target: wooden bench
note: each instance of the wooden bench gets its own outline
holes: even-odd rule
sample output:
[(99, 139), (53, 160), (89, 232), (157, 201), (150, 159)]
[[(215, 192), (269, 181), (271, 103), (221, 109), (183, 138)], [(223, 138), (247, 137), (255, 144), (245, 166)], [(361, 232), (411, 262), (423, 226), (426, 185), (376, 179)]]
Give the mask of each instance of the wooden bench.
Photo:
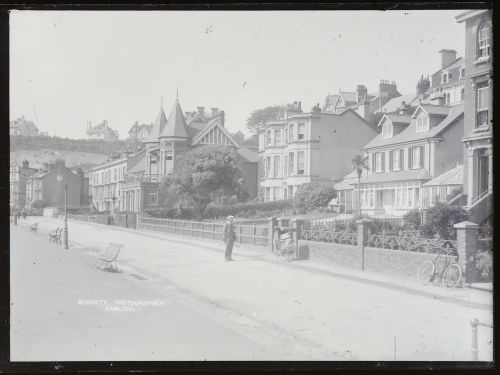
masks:
[(50, 230), (48, 234), (49, 234), (49, 241), (52, 242), (56, 243), (61, 244), (61, 239), (62, 229), (64, 228), (59, 228), (59, 227), (55, 230)]
[(114, 271), (118, 271), (118, 267), (116, 265), (116, 260), (123, 246), (122, 244), (110, 243), (107, 248), (103, 251), (99, 252), (94, 255), (96, 262), (96, 267), (106, 269), (110, 269)]
[(29, 228), (30, 232), (34, 232), (37, 233), (38, 223), (34, 223), (30, 225), (29, 224)]

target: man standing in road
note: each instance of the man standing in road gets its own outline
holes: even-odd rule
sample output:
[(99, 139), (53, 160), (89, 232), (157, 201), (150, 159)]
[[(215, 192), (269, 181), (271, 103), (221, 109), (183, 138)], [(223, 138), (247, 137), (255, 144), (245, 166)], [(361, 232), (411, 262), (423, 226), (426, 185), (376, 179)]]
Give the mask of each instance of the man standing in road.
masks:
[(234, 226), (234, 217), (232, 216), (227, 216), (223, 231), (223, 240), (226, 246), (225, 257), (225, 261), (232, 261), (231, 255), (232, 253), (233, 246), (236, 239), (235, 231)]

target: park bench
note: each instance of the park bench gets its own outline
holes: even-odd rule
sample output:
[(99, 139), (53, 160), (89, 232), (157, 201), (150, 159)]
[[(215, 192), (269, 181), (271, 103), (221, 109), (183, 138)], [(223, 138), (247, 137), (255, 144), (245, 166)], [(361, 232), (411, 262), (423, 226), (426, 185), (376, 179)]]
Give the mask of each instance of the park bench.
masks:
[(30, 225), (29, 224), (29, 228), (30, 232), (35, 232), (35, 233), (37, 232), (38, 224), (39, 223), (34, 223)]
[(98, 252), (93, 255), (95, 260), (95, 266), (99, 268), (110, 269), (114, 271), (118, 271), (118, 267), (116, 265), (116, 260), (123, 246), (122, 244), (110, 243), (104, 251)]
[(62, 228), (59, 228), (58, 226), (58, 228), (54, 230), (50, 230), (48, 234), (49, 234), (49, 241), (52, 242), (56, 243), (61, 244), (61, 240)]

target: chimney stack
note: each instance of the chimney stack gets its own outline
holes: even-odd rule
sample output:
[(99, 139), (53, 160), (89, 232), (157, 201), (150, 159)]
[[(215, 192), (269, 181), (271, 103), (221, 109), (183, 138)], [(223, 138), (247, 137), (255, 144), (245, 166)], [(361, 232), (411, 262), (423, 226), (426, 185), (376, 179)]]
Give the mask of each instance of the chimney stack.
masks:
[(22, 163), (22, 168), (27, 169), (29, 168), (29, 162), (28, 160), (24, 160)]
[(359, 104), (363, 103), (366, 99), (367, 95), (367, 88), (363, 85), (357, 85), (356, 94), (357, 99), (357, 103)]
[(42, 166), (42, 168), (44, 171), (48, 171), (49, 169), (49, 163), (45, 162), (44, 162)]
[(199, 106), (198, 108), (197, 106), (197, 111), (198, 115), (204, 116), (204, 107)]
[(211, 117), (214, 118), (218, 115), (219, 109), (217, 107), (213, 107), (212, 109), (211, 107)]
[(223, 126), (221, 127), (225, 127), (225, 113), (224, 111), (220, 111), (219, 113), (220, 119), (220, 124)]
[(443, 49), (438, 52), (441, 54), (441, 69), (442, 69), (454, 62), (456, 59), (457, 51), (449, 49)]
[(301, 111), (302, 111), (301, 108), (301, 101), (298, 101), (298, 110)]

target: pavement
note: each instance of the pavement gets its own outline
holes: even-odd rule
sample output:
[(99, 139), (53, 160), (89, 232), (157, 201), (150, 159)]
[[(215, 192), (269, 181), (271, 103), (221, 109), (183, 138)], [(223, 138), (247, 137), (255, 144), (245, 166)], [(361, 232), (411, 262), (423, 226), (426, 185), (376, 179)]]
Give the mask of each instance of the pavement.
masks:
[[(224, 322), (232, 322), (231, 330), (249, 339), (293, 354), (293, 360), (376, 360), (450, 361), (470, 360), (471, 331), (468, 323), (472, 317), (492, 325), (492, 292), (468, 289), (445, 290), (434, 286), (424, 286), (379, 275), (308, 261), (285, 263), (277, 260), (264, 248), (236, 247), (233, 253), (235, 262), (223, 262), (223, 243), (206, 240), (201, 241), (178, 236), (138, 231), (70, 220), (71, 253), (82, 262), (87, 251), (105, 248), (110, 241), (126, 244), (119, 257), (120, 277), (136, 278), (141, 285), (157, 292), (168, 285), (185, 306), (189, 306), (203, 315)], [(479, 360), (492, 361), (492, 330), (484, 327), (479, 334)], [(38, 221), (41, 234), (60, 225), (62, 221), (58, 219), (31, 217), (20, 222), (21, 226)], [(235, 359), (244, 359), (236, 352), (228, 355)]]

